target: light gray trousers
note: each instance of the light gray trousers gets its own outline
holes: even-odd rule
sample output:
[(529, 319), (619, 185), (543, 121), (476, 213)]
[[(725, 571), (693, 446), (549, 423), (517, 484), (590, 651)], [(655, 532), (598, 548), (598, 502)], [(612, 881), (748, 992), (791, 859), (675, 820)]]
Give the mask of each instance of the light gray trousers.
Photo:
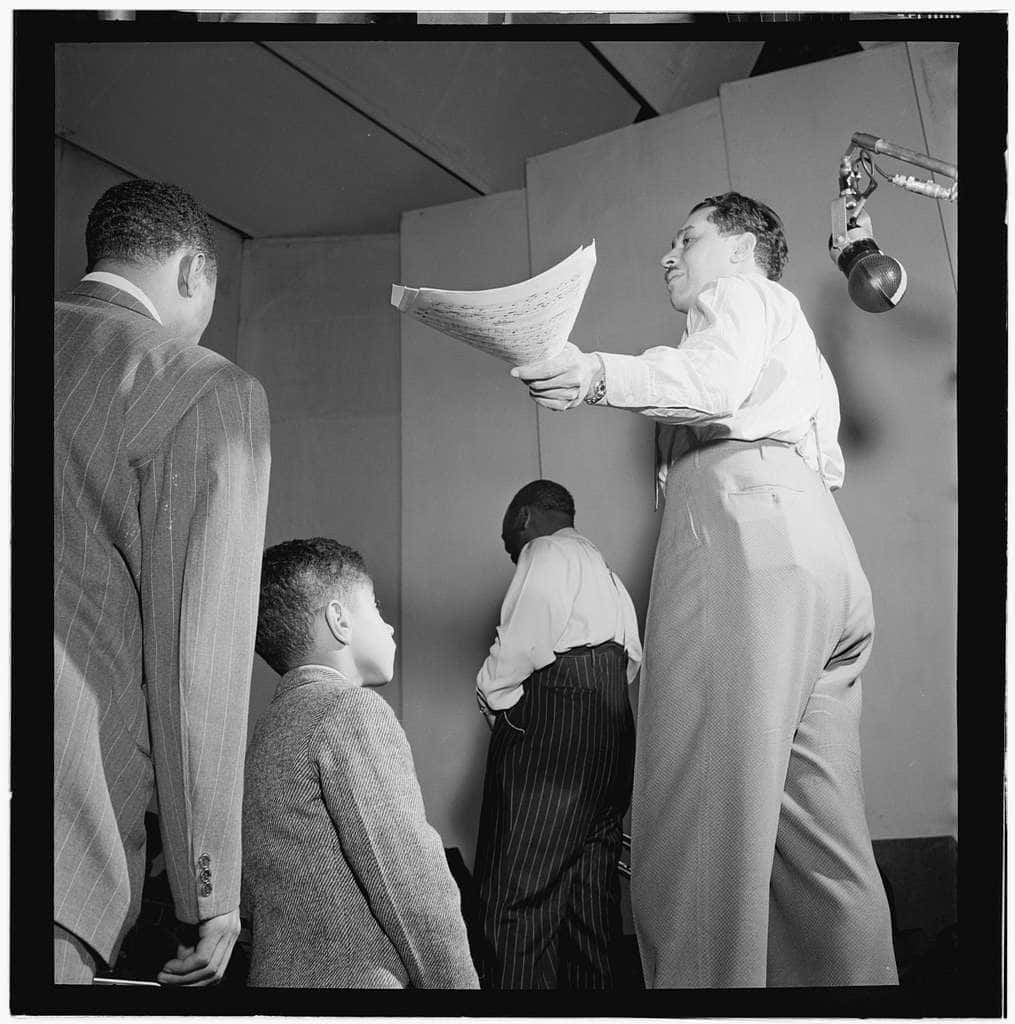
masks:
[(870, 985), (897, 984), (888, 905), (873, 855), (865, 814), (859, 746), (860, 674), (870, 655), (874, 626), (870, 589), (837, 506), (821, 478), (790, 447), (773, 442), (726, 442), (693, 451), (669, 468), (666, 504), (654, 563), (639, 703), (632, 822), (632, 905), (648, 988)]

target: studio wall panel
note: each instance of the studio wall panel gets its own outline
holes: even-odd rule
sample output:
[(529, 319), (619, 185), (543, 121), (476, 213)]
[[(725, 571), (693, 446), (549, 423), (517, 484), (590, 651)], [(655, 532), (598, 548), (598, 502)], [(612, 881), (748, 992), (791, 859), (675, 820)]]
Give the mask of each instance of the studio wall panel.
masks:
[[(958, 44), (953, 42), (911, 42), (907, 44), (925, 137), (925, 146), (920, 150), (949, 163), (957, 163), (958, 153), (957, 97), (958, 85)], [(950, 267), (957, 284), (958, 263), (957, 234), (958, 202), (938, 202), (936, 205), (944, 226), (950, 259)], [(953, 180), (942, 175), (934, 175), (919, 167), (902, 168), (904, 173), (923, 179), (931, 178), (946, 186), (950, 186)]]
[[(261, 380), (267, 392), (272, 421), (272, 467), (265, 541), (266, 546), (297, 537), (328, 536), (357, 549), (365, 557), (385, 619), (398, 630), (400, 613), (399, 503), (400, 483), (399, 351), (397, 315), (388, 302), (391, 282), (398, 279), (398, 238), (392, 235), (341, 238), (249, 241), (245, 246), (240, 361)], [(274, 692), (279, 677), (255, 657), (250, 716), (251, 728)], [(378, 691), (399, 714), (401, 710), (401, 672), (397, 658), (395, 680)]]
[[(718, 99), (709, 101), (532, 159), (526, 165), (532, 271), (539, 272), (595, 237), (598, 261), (571, 338), (581, 349), (636, 354), (654, 345), (679, 342), (685, 319), (670, 307), (659, 260), (667, 251), (689, 208), (696, 200), (727, 188), (728, 180)], [(652, 420), (623, 410), (581, 407), (563, 414), (539, 409), (542, 473), (571, 489), (576, 505), (576, 527), (596, 543), (630, 590), (643, 628), (654, 547), (659, 523), (654, 498), (654, 428)]]
[[(56, 293), (74, 285), (86, 271), (85, 232), (88, 216), (95, 203), (106, 190), (130, 178), (129, 174), (73, 144), (57, 138), (55, 142), (56, 173), (54, 267)], [(242, 236), (228, 227), (212, 219), (218, 258), (218, 277), (214, 313), (201, 341), (202, 345), (236, 362)], [(199, 203), (204, 201), (203, 196), (195, 196)]]
[[(429, 819), (442, 835), (445, 845), (459, 847), (467, 864), (472, 867), (489, 731), (475, 703), (475, 678), (493, 640), (501, 602), (514, 570), (500, 538), (503, 513), (516, 489), (538, 476), (536, 415), (525, 389), (508, 375), (508, 365), (403, 316), (401, 323), (402, 367), (402, 624), (403, 722), (411, 745)], [(479, 290), (511, 283), (529, 277), (528, 243), (524, 192), (517, 191), (404, 214), (401, 235), (401, 281), (407, 285)]]
[(55, 192), (54, 223), (55, 291), (59, 293), (74, 285), (85, 274), (87, 267), (85, 235), (88, 216), (97, 199), (108, 189), (132, 177), (104, 160), (56, 137), (55, 142)]
[[(837, 166), (853, 132), (864, 131), (921, 152), (928, 145), (906, 44), (897, 44), (726, 85), (720, 95), (733, 186), (772, 205), (784, 218), (791, 259), (783, 281), (798, 297), (837, 380), (842, 411), (840, 437), (846, 460), (846, 480), (837, 498), (871, 583), (878, 625), (873, 654), (864, 678), (863, 751), (868, 818), (875, 838), (956, 834), (955, 596), (956, 582), (956, 421), (954, 391), (956, 296), (941, 217), (936, 202), (882, 183), (867, 203), (879, 244), (907, 268), (909, 288), (898, 308), (883, 314), (864, 313), (849, 300), (845, 279), (828, 257), (829, 205), (837, 193)], [(923, 61), (921, 94), (935, 97), (935, 124), (954, 123), (953, 90), (936, 76), (948, 68), (936, 61)], [(876, 157), (887, 170), (892, 160)]]

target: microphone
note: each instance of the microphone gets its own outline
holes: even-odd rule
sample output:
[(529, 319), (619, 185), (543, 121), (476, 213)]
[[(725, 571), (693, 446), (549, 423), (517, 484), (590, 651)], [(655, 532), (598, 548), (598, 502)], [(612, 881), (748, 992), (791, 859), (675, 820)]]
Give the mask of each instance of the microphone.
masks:
[[(905, 293), (908, 282), (906, 271), (900, 262), (882, 251), (874, 238), (869, 216), (864, 214), (849, 220), (845, 235), (832, 235), (829, 239), (829, 255), (847, 278), (849, 295), (856, 306), (869, 313), (885, 312), (896, 307)], [(833, 218), (837, 206), (833, 203)]]
[(848, 280), (848, 292), (854, 304), (866, 312), (875, 313), (883, 312), (893, 308), (899, 303), (905, 293), (908, 282), (906, 271), (900, 261), (882, 252), (874, 239), (870, 237), (847, 244), (842, 250), (836, 262)]

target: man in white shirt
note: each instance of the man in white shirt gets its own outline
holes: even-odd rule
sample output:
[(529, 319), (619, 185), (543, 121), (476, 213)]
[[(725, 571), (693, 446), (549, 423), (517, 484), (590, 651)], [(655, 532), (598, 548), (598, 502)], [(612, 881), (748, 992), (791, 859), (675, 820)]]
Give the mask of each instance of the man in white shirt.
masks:
[(647, 988), (877, 985), (897, 985), (889, 909), (874, 857), (864, 807), (859, 744), (860, 676), (870, 656), (875, 629), (870, 588), (830, 490), (842, 484), (845, 466), (837, 440), (839, 413), (835, 384), (796, 297), (778, 283), (789, 254), (780, 219), (767, 205), (730, 191), (694, 205), (661, 263), (672, 306), (687, 318), (679, 343), (654, 347), (637, 356), (582, 351), (569, 343), (559, 357), (511, 371), (543, 406), (562, 411), (582, 403), (628, 408), (660, 422), (660, 477), (667, 498), (653, 568), (641, 689), (632, 812), (632, 907)]
[(553, 481), (537, 480), (522, 488), (510, 502), (501, 529), (505, 548), (517, 568), (503, 605), (496, 639), (477, 677), (477, 700), (492, 729), (475, 866), (485, 944), (480, 954), (484, 987), (609, 989), (615, 987), (615, 961), (621, 930), (617, 866), (622, 844), (622, 818), (629, 804), (635, 732), (626, 688), (637, 674), (642, 657), (636, 617), (629, 594), (592, 543), (574, 529), (574, 502), (567, 490)]

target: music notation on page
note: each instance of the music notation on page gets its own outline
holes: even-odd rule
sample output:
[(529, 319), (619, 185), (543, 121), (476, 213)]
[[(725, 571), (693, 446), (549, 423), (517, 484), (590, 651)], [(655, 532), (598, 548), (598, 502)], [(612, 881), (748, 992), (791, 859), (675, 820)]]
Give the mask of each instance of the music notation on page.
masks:
[(441, 332), (515, 365), (537, 362), (552, 357), (561, 351), (574, 325), (596, 263), (595, 240), (581, 247), (559, 263), (533, 278), (511, 285), (486, 290), (454, 291), (423, 287), (417, 288), (396, 284), (392, 286), (391, 303), (400, 311)]

